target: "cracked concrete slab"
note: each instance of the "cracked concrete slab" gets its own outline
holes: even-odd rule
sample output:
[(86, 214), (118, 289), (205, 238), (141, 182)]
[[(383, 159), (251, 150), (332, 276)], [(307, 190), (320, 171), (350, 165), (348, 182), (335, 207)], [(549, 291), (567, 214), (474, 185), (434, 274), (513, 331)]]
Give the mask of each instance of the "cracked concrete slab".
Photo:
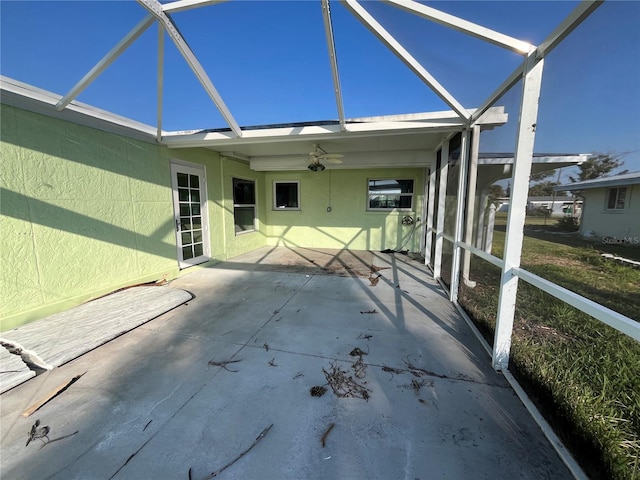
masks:
[[(572, 478), (508, 384), (491, 367), (489, 358), (421, 264), (407, 258), (387, 260), (393, 265), (374, 288), (363, 277), (314, 274), (251, 267), (249, 259), (240, 257), (232, 264), (224, 263), (180, 277), (171, 287), (191, 290), (197, 298), (58, 368), (2, 394), (1, 475), (17, 479), (40, 478), (62, 479), (189, 478), (203, 478), (227, 464), (250, 446), (262, 430), (273, 424), (267, 435), (253, 449), (216, 478), (266, 479), (465, 478)], [(351, 373), (356, 358), (348, 354), (357, 346), (364, 351), (365, 375), (357, 380), (369, 393), (368, 400), (337, 397), (328, 386), (323, 370), (335, 365)], [(86, 370), (85, 376), (27, 420), (19, 413), (58, 383)], [(51, 428), (51, 442), (41, 449), (38, 440), (25, 448), (26, 435), (35, 418)], [(327, 392), (320, 397), (311, 396), (311, 387), (325, 384)], [(322, 447), (321, 436), (333, 422), (334, 426)], [(211, 364), (238, 359), (226, 369)], [(395, 280), (401, 281), (410, 294), (397, 291)], [(372, 332), (372, 338), (357, 338), (364, 332)], [(419, 371), (409, 371), (405, 358)], [(374, 308), (379, 314), (359, 313)]]

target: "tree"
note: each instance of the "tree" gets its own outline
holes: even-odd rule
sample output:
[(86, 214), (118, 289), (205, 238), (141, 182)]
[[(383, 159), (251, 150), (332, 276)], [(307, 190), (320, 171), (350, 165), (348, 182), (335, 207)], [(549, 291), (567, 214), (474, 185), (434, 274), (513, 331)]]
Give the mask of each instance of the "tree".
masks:
[[(554, 195), (554, 187), (560, 184), (554, 181), (544, 181), (539, 183), (538, 183), (531, 186), (528, 193), (529, 197), (550, 197)], [(557, 192), (556, 196), (557, 195), (567, 195), (563, 192)]]
[(507, 196), (502, 186), (498, 184), (494, 184), (489, 187), (488, 192), (488, 196), (489, 194), (490, 201), (492, 201), (498, 198), (503, 198)]
[[(571, 176), (569, 177), (572, 182), (577, 182), (599, 178), (607, 175), (615, 169), (625, 165), (621, 158), (623, 154), (603, 154), (597, 153), (590, 157), (578, 167), (580, 171), (579, 175), (577, 177)], [(626, 170), (620, 173), (625, 173), (628, 171)]]

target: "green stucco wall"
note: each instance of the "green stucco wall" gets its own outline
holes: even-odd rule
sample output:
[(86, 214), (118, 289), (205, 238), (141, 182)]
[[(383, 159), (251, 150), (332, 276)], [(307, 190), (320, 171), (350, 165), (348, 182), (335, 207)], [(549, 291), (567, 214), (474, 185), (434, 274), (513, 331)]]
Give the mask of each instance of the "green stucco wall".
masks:
[(2, 246), (1, 253), (1, 298), (2, 330), (68, 307), (125, 285), (177, 275), (168, 153), (164, 148), (3, 105), (1, 113), (1, 152), (2, 156), (0, 201)]
[[(269, 172), (265, 174), (266, 231), (269, 245), (284, 245), (293, 247), (324, 248), (363, 250), (399, 249), (406, 242), (405, 248), (418, 252), (420, 245), (419, 228), (403, 226), (401, 222), (404, 216), (423, 217), (421, 210), (423, 198), (424, 169), (404, 169), (338, 170), (326, 170), (322, 172), (299, 171), (291, 172)], [(413, 211), (367, 212), (368, 192), (368, 179), (407, 178), (414, 179)], [(300, 211), (273, 210), (273, 182), (298, 180), (300, 184)]]

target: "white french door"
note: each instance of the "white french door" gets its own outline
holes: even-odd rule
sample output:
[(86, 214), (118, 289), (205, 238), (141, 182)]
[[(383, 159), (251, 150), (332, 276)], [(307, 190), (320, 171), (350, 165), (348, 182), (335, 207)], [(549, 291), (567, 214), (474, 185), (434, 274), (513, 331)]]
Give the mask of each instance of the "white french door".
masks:
[(184, 268), (207, 261), (210, 256), (210, 238), (208, 220), (206, 182), (206, 174), (204, 166), (195, 164), (172, 161), (171, 168), (175, 225), (177, 244), (178, 259), (180, 268)]

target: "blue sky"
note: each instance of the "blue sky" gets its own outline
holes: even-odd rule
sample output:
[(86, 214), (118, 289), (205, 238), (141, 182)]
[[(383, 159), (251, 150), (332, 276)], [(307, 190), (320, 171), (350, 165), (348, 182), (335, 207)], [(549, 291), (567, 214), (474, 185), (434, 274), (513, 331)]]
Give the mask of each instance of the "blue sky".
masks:
[[(243, 126), (286, 122), (337, 119), (319, 1), (235, 1), (173, 14), (174, 20), (203, 65), (238, 123)], [(640, 171), (640, 1), (608, 1), (546, 59), (536, 145), (537, 152), (625, 152), (626, 168)], [(44, 1), (34, 2), (1, 0), (1, 74), (63, 95), (146, 14), (142, 7), (132, 1)], [(339, 3), (334, 1), (331, 7), (346, 117), (448, 110), (442, 102)], [(520, 56), (424, 20), (393, 7), (375, 2), (362, 3), (466, 108), (478, 106), (522, 60)], [(153, 26), (77, 99), (151, 125), (156, 123), (157, 26)], [(578, 2), (470, 1), (424, 2), (436, 8), (537, 45), (569, 14)], [(163, 126), (167, 130), (219, 128), (227, 125), (167, 36), (165, 40)], [(519, 93), (517, 86), (501, 99), (512, 119), (509, 126), (484, 135), (482, 149), (486, 151), (513, 151)]]

